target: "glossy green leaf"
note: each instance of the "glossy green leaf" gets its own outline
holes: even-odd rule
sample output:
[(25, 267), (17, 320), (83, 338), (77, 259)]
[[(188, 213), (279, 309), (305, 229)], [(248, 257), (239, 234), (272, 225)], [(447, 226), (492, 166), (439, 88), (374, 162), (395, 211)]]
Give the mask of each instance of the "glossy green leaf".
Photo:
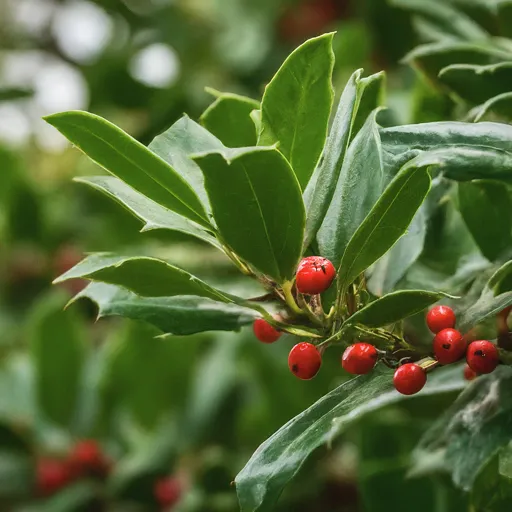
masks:
[(490, 114), (493, 114), (497, 117), (507, 119), (512, 119), (512, 92), (506, 92), (493, 97), (481, 105), (473, 109), (467, 116), (474, 122), (478, 122), (480, 121)]
[(317, 241), (320, 254), (329, 259), (337, 269), (340, 263), (348, 242), (371, 210), (381, 195), (389, 179), (382, 164), (381, 146), (376, 117), (378, 109), (368, 117), (366, 122), (350, 146), (344, 159), (334, 196), (317, 235)]
[(465, 222), (482, 253), (488, 259), (493, 261), (497, 258), (508, 248), (512, 247), (512, 199), (507, 186), (499, 182), (483, 181), (473, 181), (458, 184), (459, 208)]
[(66, 300), (65, 295), (58, 294), (50, 297), (45, 297), (43, 301), (38, 303), (29, 324), (30, 330), (29, 336), (31, 356), (35, 370), (35, 386), (39, 409), (43, 416), (64, 427), (70, 428), (74, 421), (78, 403), (85, 351), (83, 325), (75, 310), (71, 309), (63, 310)]
[(482, 66), (469, 64), (453, 64), (442, 69), (439, 73), (439, 81), (464, 100), (474, 104), (484, 103), (490, 98), (506, 92), (510, 92), (510, 83), (512, 83), (512, 62), (499, 62), (501, 63)]
[[(443, 469), (449, 471), (455, 485), (467, 491), (471, 488), (480, 470), (496, 454), (497, 450), (510, 441), (510, 430), (512, 426), (512, 399), (509, 392), (512, 381), (512, 369), (501, 365), (492, 374), (481, 376), (473, 382), (469, 386), (426, 433), (413, 454), (413, 459), (419, 461), (426, 456), (434, 454), (441, 460)], [(413, 470), (414, 474), (424, 473), (425, 469), (417, 466)]]
[(244, 147), (255, 146), (257, 142), (257, 136), (256, 127), (251, 117), (251, 112), (260, 108), (260, 103), (247, 97), (229, 93), (216, 93), (217, 99), (207, 109), (202, 115), (200, 119), (203, 126), (220, 140), (226, 147)]
[(406, 231), (414, 216), (424, 200), (430, 188), (430, 178), (427, 167), (440, 162), (437, 157), (420, 156), (406, 164), (389, 185), (370, 212), (351, 238), (342, 257), (339, 273), (340, 288), (344, 289), (394, 245), (397, 241)]
[(140, 297), (132, 292), (116, 286), (102, 283), (91, 283), (73, 299), (74, 301), (85, 297), (96, 303), (99, 309), (98, 318), (110, 316), (121, 316), (135, 320), (140, 320), (155, 326), (165, 334), (180, 335), (188, 335), (200, 332), (217, 330), (230, 331), (237, 331), (243, 326), (251, 323), (260, 315), (253, 310), (232, 304), (228, 304), (197, 296), (153, 297)]
[(240, 256), (260, 271), (272, 277), (280, 283), (292, 277), (301, 254), (305, 217), (304, 206), (298, 182), (289, 164), (279, 151), (274, 148), (243, 148), (196, 156), (196, 160), (202, 168), (215, 220), (224, 241)]
[(190, 185), (200, 199), (209, 215), (211, 211), (204, 185), (204, 180), (201, 172), (197, 165), (189, 156), (193, 154), (206, 151), (220, 150), (224, 147), (221, 141), (186, 115), (184, 115), (167, 130), (153, 139), (148, 147), (151, 151), (164, 160)]
[(436, 82), (440, 71), (444, 68), (453, 64), (464, 64), (487, 65), (491, 64), (497, 60), (509, 60), (510, 56), (507, 52), (489, 43), (485, 43), (458, 41), (441, 41), (443, 42), (432, 43), (419, 46), (414, 49), (404, 57), (404, 61), (423, 72), (432, 81)]
[(408, 10), (419, 16), (430, 24), (434, 25), (439, 32), (446, 38), (450, 37), (473, 42), (476, 41), (489, 39), (490, 35), (478, 24), (463, 12), (457, 9), (448, 2), (438, 1), (433, 1), (425, 2), (422, 0), (391, 0), (391, 4)]
[[(262, 444), (235, 479), (236, 488), (242, 512), (270, 511), (278, 499), (285, 485), (296, 475), (307, 458), (314, 450), (325, 444), (329, 444), (348, 427), (367, 413), (387, 405), (409, 398), (399, 394), (393, 389), (392, 378), (393, 371), (379, 364), (371, 374), (360, 376), (346, 382), (323, 397), (310, 407), (291, 420)], [(463, 386), (463, 379), (459, 368), (447, 368), (433, 374), (426, 386), (418, 396), (422, 396), (458, 390)]]
[[(354, 127), (356, 122), (361, 125), (367, 120), (358, 115), (359, 107), (363, 105), (361, 112), (368, 114), (378, 106), (372, 103), (378, 96), (376, 92), (384, 79), (382, 74), (373, 75), (365, 79), (361, 78), (362, 70), (357, 70), (350, 78), (340, 98), (336, 114), (325, 145), (322, 158), (315, 172), (304, 193), (307, 214), (306, 231), (304, 243), (306, 249), (313, 240), (323, 221), (335, 192), (342, 167), (349, 144), (356, 134)], [(368, 90), (368, 97), (364, 92)]]
[(313, 172), (322, 152), (326, 137), (333, 96), (331, 80), (334, 63), (334, 55), (332, 49), (333, 34), (326, 34), (307, 41), (290, 54), (270, 83), (266, 87), (261, 106), (261, 128), (258, 144), (263, 146), (278, 143), (280, 150), (290, 163), (299, 181), (301, 188), (305, 188)]
[(148, 257), (133, 257), (116, 255), (109, 253), (97, 253), (88, 256), (74, 267), (56, 279), (53, 283), (59, 283), (69, 279), (84, 278), (124, 287), (140, 296), (149, 297), (170, 297), (180, 295), (191, 295), (204, 297), (225, 302), (231, 302), (226, 295), (210, 286), (191, 274), (179, 268), (164, 261)]
[(442, 172), (446, 177), (459, 181), (465, 181), (473, 179), (495, 179), (512, 180), (512, 152), (511, 148), (512, 136), (512, 126), (491, 122), (480, 123), (438, 122), (402, 126), (380, 129), (384, 164), (389, 173), (394, 172), (411, 158), (417, 155), (419, 151), (435, 151), (443, 154), (443, 161)]
[(444, 293), (439, 293), (420, 290), (403, 290), (390, 293), (370, 303), (347, 319), (343, 325), (345, 327), (360, 324), (370, 327), (380, 327), (391, 324), (420, 312), (444, 297)]
[(132, 188), (116, 177), (110, 176), (75, 177), (75, 181), (86, 184), (110, 197), (124, 207), (144, 223), (142, 232), (159, 229), (167, 229), (184, 233), (204, 241), (218, 248), (222, 247), (215, 237), (196, 223), (161, 206)]
[(77, 147), (99, 165), (125, 182), (139, 192), (161, 205), (203, 225), (210, 226), (204, 206), (189, 184), (170, 166), (161, 158), (116, 126), (101, 117), (86, 112), (72, 111), (52, 115), (45, 118), (47, 122), (56, 128)]

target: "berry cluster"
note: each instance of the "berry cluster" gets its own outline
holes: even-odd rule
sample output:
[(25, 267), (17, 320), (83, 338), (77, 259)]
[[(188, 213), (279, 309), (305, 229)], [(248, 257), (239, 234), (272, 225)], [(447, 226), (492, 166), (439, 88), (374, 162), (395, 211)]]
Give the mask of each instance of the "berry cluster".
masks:
[[(98, 443), (94, 440), (81, 440), (75, 444), (68, 456), (64, 458), (48, 457), (41, 457), (37, 462), (36, 474), (37, 494), (45, 497), (55, 494), (74, 482), (84, 478), (92, 478), (98, 480), (105, 480), (113, 469), (112, 461), (107, 457)], [(179, 501), (182, 493), (182, 486), (180, 481), (172, 475), (158, 479), (155, 483), (153, 489), (153, 495), (160, 508), (167, 510)]]
[[(397, 367), (393, 379), (396, 390), (405, 395), (411, 395), (420, 391), (427, 382), (427, 370), (439, 365), (453, 364), (466, 356), (467, 364), (464, 370), (464, 375), (467, 380), (472, 380), (478, 375), (492, 372), (499, 363), (499, 354), (495, 345), (487, 340), (474, 341), (468, 345), (464, 336), (455, 328), (456, 316), (453, 310), (447, 306), (440, 305), (432, 308), (428, 313), (426, 319), (428, 327), (435, 336), (433, 340), (433, 349), (434, 359), (428, 358), (415, 362), (408, 361)], [(335, 268), (330, 261), (322, 257), (312, 256), (304, 258), (300, 263), (295, 278), (296, 291), (299, 296), (316, 296), (326, 291), (336, 276)], [(319, 371), (322, 361), (321, 348), (310, 342), (302, 342), (295, 345), (289, 353), (288, 364), (293, 374), (304, 380), (312, 379)], [(379, 359), (379, 352), (373, 344), (365, 342), (358, 342), (350, 346), (344, 351), (341, 362), (343, 368), (348, 372), (355, 375), (367, 374), (373, 369)], [(253, 325), (255, 336), (264, 343), (272, 343), (278, 340), (282, 334), (280, 330), (264, 319), (257, 319)]]

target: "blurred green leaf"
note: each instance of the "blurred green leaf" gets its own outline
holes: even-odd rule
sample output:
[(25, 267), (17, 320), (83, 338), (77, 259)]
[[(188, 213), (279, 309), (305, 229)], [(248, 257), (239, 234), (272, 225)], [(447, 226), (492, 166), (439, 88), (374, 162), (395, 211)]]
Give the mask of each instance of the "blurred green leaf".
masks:
[[(372, 105), (372, 101), (376, 98), (375, 92), (378, 88), (377, 84), (381, 84), (383, 78), (382, 74), (373, 75), (365, 79), (361, 78), (362, 70), (357, 70), (350, 78), (340, 98), (337, 111), (324, 148), (322, 157), (304, 193), (304, 201), (306, 205), (307, 217), (304, 245), (306, 249), (314, 239), (322, 223), (334, 196), (345, 157), (350, 141), (356, 134), (354, 126), (357, 119), (361, 125), (367, 120), (357, 116), (360, 104), (364, 106), (363, 112), (369, 113), (378, 105)], [(368, 99), (364, 96), (367, 88), (369, 92)]]
[(491, 374), (479, 377), (474, 381), (469, 386), (426, 433), (413, 453), (415, 464), (411, 473), (418, 475), (429, 472), (427, 461), (434, 455), (442, 461), (442, 468), (449, 471), (455, 485), (467, 491), (471, 488), (479, 472), (501, 447), (510, 441), (510, 430), (512, 426), (512, 399), (509, 392), (512, 379), (512, 369), (501, 365)]
[(344, 252), (340, 266), (339, 277), (340, 288), (344, 289), (348, 286), (363, 272), (395, 244), (395, 243), (405, 232), (429, 191), (431, 180), (426, 167), (438, 163), (437, 158), (419, 156), (407, 163), (388, 186), (357, 230), (352, 236)]
[(444, 294), (419, 290), (404, 290), (390, 293), (372, 302), (347, 319), (343, 325), (343, 328), (357, 324), (362, 324), (369, 327), (380, 327), (391, 324), (422, 311), (432, 304), (443, 298)]
[(214, 217), (223, 239), (236, 253), (260, 271), (272, 277), (281, 283), (292, 277), (301, 254), (305, 218), (304, 207), (298, 182), (290, 166), (284, 157), (275, 148), (244, 148), (225, 151), (223, 154), (211, 153), (195, 157), (204, 172), (206, 186), (212, 206)]
[(204, 184), (204, 178), (198, 166), (189, 156), (202, 152), (220, 150), (224, 147), (221, 141), (187, 116), (184, 115), (163, 133), (154, 138), (147, 148), (169, 164), (192, 188), (200, 199), (203, 206), (210, 215), (211, 210)]
[(215, 93), (217, 98), (202, 115), (200, 119), (203, 126), (219, 139), (226, 147), (244, 147), (255, 146), (257, 142), (256, 126), (251, 118), (251, 113), (260, 108), (260, 103), (247, 97), (229, 93)]
[(468, 116), (474, 122), (478, 122), (491, 113), (498, 117), (508, 119), (512, 119), (512, 92), (508, 92), (497, 95), (491, 98), (481, 105), (471, 110)]
[(214, 236), (197, 224), (190, 220), (178, 214), (159, 205), (150, 199), (131, 188), (118, 178), (110, 176), (93, 176), (91, 177), (85, 177), (75, 178), (75, 181), (86, 184), (108, 196), (123, 206), (137, 217), (144, 222), (142, 232), (158, 229), (166, 229), (179, 231), (195, 237), (208, 243), (216, 247), (221, 248), (220, 244)]
[(270, 83), (266, 86), (261, 105), (261, 128), (258, 145), (268, 146), (278, 143), (279, 149), (289, 162), (296, 175), (301, 188), (305, 188), (320, 157), (326, 138), (333, 97), (331, 81), (334, 64), (334, 55), (332, 49), (332, 41), (334, 34), (326, 34), (307, 41), (290, 54)]
[[(323, 397), (310, 407), (291, 420), (259, 447), (247, 464), (237, 476), (235, 482), (242, 512), (253, 512), (271, 509), (278, 499), (284, 487), (298, 472), (308, 456), (317, 448), (325, 444), (329, 444), (350, 425), (365, 414), (386, 405), (410, 398), (399, 394), (393, 389), (392, 370), (378, 365), (371, 374), (357, 377), (346, 382)], [(420, 396), (459, 390), (463, 386), (462, 373), (459, 368), (448, 368), (433, 374)]]
[(442, 69), (439, 73), (439, 81), (444, 85), (457, 94), (461, 98), (474, 104), (478, 104), (483, 103), (490, 98), (506, 92), (510, 91), (510, 83), (512, 83), (512, 62), (500, 62), (500, 63), (483, 66), (468, 64), (453, 64)]
[(116, 286), (100, 283), (92, 283), (75, 297), (74, 301), (84, 297), (90, 299), (98, 305), (99, 310), (98, 317), (115, 316), (121, 316), (135, 320), (140, 320), (155, 326), (165, 334), (180, 335), (188, 335), (200, 332), (214, 330), (237, 331), (243, 326), (252, 323), (259, 314), (252, 310), (231, 304), (227, 304), (202, 297), (192, 296), (160, 297), (140, 297), (133, 293)]
[(207, 227), (211, 227), (203, 205), (189, 184), (168, 164), (119, 128), (101, 117), (86, 112), (71, 111), (52, 115), (45, 118), (47, 122), (56, 128), (75, 145), (100, 166), (121, 179), (136, 190), (165, 207)]
[(512, 247), (512, 200), (507, 186), (498, 182), (482, 181), (458, 183), (459, 208), (466, 224), (483, 255), (492, 262), (501, 255), (507, 248)]
[(2, 87), (0, 90), (0, 102), (14, 101), (16, 100), (29, 98), (33, 96), (34, 92), (32, 89), (22, 88), (6, 88)]
[(63, 310), (67, 296), (59, 294), (44, 296), (36, 306), (29, 323), (31, 356), (35, 369), (35, 384), (39, 409), (43, 416), (65, 427), (69, 428), (73, 426), (77, 409), (85, 353), (84, 336), (84, 326), (79, 315), (75, 309)]

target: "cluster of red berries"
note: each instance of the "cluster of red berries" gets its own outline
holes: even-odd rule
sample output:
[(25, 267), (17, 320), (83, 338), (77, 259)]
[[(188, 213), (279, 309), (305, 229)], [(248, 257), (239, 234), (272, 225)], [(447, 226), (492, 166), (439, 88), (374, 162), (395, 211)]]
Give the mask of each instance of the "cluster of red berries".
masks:
[[(94, 478), (102, 481), (110, 474), (112, 467), (112, 461), (107, 457), (98, 443), (94, 440), (83, 440), (76, 443), (67, 458), (55, 458), (43, 457), (38, 460), (36, 475), (38, 495), (49, 496), (54, 494), (81, 478)], [(167, 509), (178, 502), (182, 493), (181, 483), (177, 478), (171, 476), (161, 478), (154, 483), (153, 492), (155, 499), (162, 509)]]
[[(467, 364), (464, 370), (464, 375), (467, 380), (472, 380), (478, 375), (492, 372), (499, 363), (499, 355), (496, 346), (488, 340), (474, 341), (468, 345), (463, 335), (455, 329), (456, 317), (452, 309), (447, 306), (435, 306), (428, 313), (426, 318), (428, 327), (435, 335), (433, 342), (433, 350), (435, 358), (439, 364), (444, 365), (454, 363), (466, 356)], [(317, 295), (327, 290), (336, 276), (335, 268), (328, 259), (316, 256), (304, 258), (300, 263), (295, 278), (297, 292), (306, 295)], [(294, 346), (290, 352), (288, 359), (289, 368), (300, 379), (309, 380), (318, 373), (322, 360), (320, 351), (313, 343), (301, 342)], [(378, 351), (371, 343), (359, 342), (348, 347), (342, 357), (342, 366), (347, 372), (357, 375), (369, 373), (378, 361)], [(396, 369), (393, 380), (396, 390), (405, 395), (415, 394), (423, 388), (427, 381), (426, 370), (419, 364), (411, 362), (401, 365)], [(265, 343), (273, 343), (280, 338), (281, 332), (263, 319), (259, 319), (254, 322), (254, 333), (259, 340)]]
[(103, 452), (98, 443), (94, 440), (82, 440), (75, 444), (71, 452), (66, 459), (44, 457), (38, 460), (37, 465), (37, 485), (38, 491), (41, 495), (46, 496), (53, 494), (75, 481), (79, 479), (89, 477), (103, 479), (107, 477), (110, 472), (111, 466), (111, 461)]
[[(310, 256), (302, 259), (298, 267), (295, 280), (297, 292), (306, 295), (317, 295), (322, 293), (328, 289), (336, 276), (336, 271), (332, 263), (326, 258), (315, 256)], [(288, 364), (291, 371), (299, 378), (304, 380), (308, 380), (312, 378), (318, 373), (322, 361), (320, 352), (315, 345), (305, 342), (301, 342), (294, 346), (290, 352), (288, 360)], [(257, 319), (254, 323), (253, 327), (255, 335), (259, 340), (265, 343), (272, 343), (278, 340), (282, 333), (271, 325), (264, 319)]]

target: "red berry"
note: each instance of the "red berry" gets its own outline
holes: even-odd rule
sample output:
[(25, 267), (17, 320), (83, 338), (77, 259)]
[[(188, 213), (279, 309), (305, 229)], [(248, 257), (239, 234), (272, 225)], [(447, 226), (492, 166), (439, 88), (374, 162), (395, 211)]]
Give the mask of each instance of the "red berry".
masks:
[(110, 462), (105, 456), (99, 444), (94, 440), (83, 440), (76, 443), (69, 457), (69, 463), (75, 476), (79, 476), (83, 475), (103, 477), (109, 473), (110, 467)]
[(402, 394), (407, 395), (412, 395), (419, 392), (424, 386), (427, 379), (425, 371), (418, 365), (414, 363), (408, 363), (399, 367), (395, 372), (393, 380), (396, 390)]
[(461, 359), (465, 354), (467, 346), (467, 343), (460, 332), (451, 328), (442, 329), (434, 338), (433, 343), (433, 348), (435, 356), (439, 362), (443, 365), (451, 364)]
[(312, 343), (302, 342), (294, 346), (289, 353), (288, 364), (291, 371), (299, 378), (303, 380), (308, 380), (313, 378), (318, 372), (320, 368), (322, 360), (321, 361), (321, 356), (318, 350)]
[(357, 343), (348, 347), (344, 352), (342, 358), (342, 367), (349, 373), (358, 375), (361, 374), (365, 374), (371, 371), (376, 364), (378, 356), (376, 348), (372, 345), (368, 343)]
[(497, 366), (499, 362), (499, 354), (495, 345), (486, 340), (479, 340), (471, 343), (468, 348), (466, 357), (468, 366), (475, 372), (478, 374), (484, 374), (491, 373)]
[(254, 321), (253, 328), (254, 332), (257, 339), (265, 343), (272, 343), (278, 340), (281, 336), (281, 332), (276, 329), (265, 320), (263, 319), (257, 319)]
[(435, 334), (439, 332), (444, 329), (452, 328), (455, 326), (456, 320), (455, 313), (451, 308), (447, 306), (440, 305), (432, 308), (428, 313), (426, 319), (428, 327)]
[(336, 271), (333, 265), (328, 259), (317, 256), (312, 256), (301, 259), (296, 275), (296, 286), (298, 291), (304, 294), (311, 295), (320, 294), (329, 288), (336, 275)]
[(37, 463), (36, 475), (37, 487), (39, 493), (45, 496), (51, 495), (66, 486), (71, 481), (71, 472), (69, 466), (64, 460), (47, 458), (41, 458)]
[(467, 365), (465, 365), (464, 370), (464, 378), (469, 381), (472, 381), (479, 375), (474, 371)]
[(172, 506), (178, 502), (181, 496), (182, 491), (181, 484), (177, 478), (171, 477), (165, 477), (167, 478), (162, 478), (157, 481), (154, 486), (154, 495), (156, 499), (161, 506), (166, 508)]

